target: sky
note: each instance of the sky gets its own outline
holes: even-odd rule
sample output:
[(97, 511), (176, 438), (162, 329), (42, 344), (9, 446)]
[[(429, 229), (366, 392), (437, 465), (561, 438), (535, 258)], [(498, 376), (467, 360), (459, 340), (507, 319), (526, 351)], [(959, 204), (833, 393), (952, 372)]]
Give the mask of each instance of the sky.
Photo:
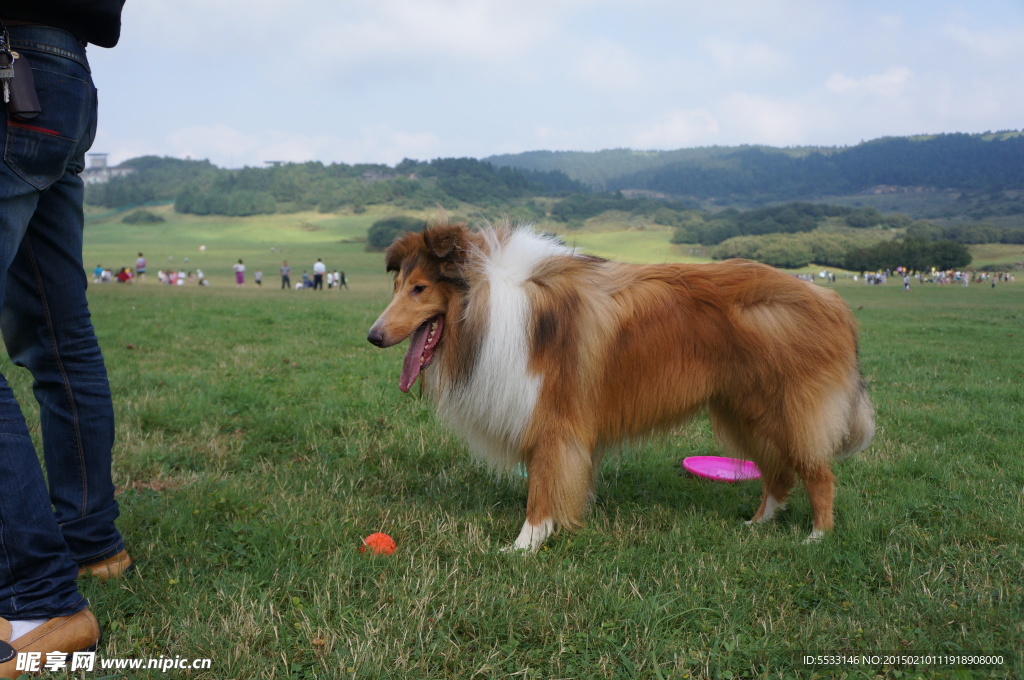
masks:
[(1024, 0), (126, 0), (120, 43), (113, 50), (89, 46), (89, 56), (100, 97), (100, 125), (92, 151), (109, 154), (110, 165), (145, 154), (208, 160), (221, 167), (263, 166), (267, 161), (395, 164), (406, 158), (476, 157), (536, 150), (594, 151), (613, 148), (664, 150), (717, 145), (848, 146), (883, 136), (1024, 129)]

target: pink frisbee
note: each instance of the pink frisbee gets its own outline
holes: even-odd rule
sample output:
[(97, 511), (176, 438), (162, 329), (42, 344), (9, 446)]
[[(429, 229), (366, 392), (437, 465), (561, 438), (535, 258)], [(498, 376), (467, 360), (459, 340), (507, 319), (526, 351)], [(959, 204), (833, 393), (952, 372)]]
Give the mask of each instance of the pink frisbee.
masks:
[(696, 456), (687, 458), (682, 461), (683, 468), (695, 475), (708, 479), (719, 481), (733, 482), (758, 479), (761, 474), (756, 464), (750, 461), (725, 457), (709, 456)]

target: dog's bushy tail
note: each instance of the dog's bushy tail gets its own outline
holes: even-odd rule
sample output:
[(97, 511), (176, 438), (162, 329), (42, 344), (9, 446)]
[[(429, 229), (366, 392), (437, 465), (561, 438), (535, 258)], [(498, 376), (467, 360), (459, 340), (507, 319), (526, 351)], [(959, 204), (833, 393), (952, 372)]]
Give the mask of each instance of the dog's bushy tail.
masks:
[(837, 458), (845, 458), (866, 449), (870, 445), (875, 433), (875, 423), (873, 407), (862, 379), (860, 379), (858, 388), (852, 397), (850, 403), (847, 432), (837, 453)]

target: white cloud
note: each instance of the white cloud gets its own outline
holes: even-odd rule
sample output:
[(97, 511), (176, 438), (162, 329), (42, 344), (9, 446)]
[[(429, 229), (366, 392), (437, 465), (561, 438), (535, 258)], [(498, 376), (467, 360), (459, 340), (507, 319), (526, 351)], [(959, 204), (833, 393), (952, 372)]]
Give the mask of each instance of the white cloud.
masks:
[(994, 60), (1019, 59), (1024, 58), (1024, 29), (1016, 28), (1000, 28), (978, 29), (959, 24), (949, 24), (944, 27), (942, 32), (953, 44), (987, 60)]
[(875, 74), (859, 78), (854, 78), (841, 73), (834, 73), (828, 77), (825, 85), (827, 90), (835, 94), (877, 97), (896, 97), (903, 93), (915, 75), (911, 69), (904, 67), (893, 67), (880, 74)]
[(688, 111), (675, 109), (670, 111), (634, 133), (628, 145), (634, 148), (643, 150), (654, 149), (670, 149), (691, 146), (709, 145), (720, 131), (720, 125), (714, 116), (706, 109)]
[(604, 92), (620, 92), (638, 89), (649, 85), (649, 71), (642, 59), (622, 46), (606, 40), (599, 40), (583, 48), (577, 57), (575, 73), (588, 88)]
[(361, 128), (359, 139), (349, 144), (349, 157), (356, 160), (348, 162), (373, 162), (395, 164), (406, 158), (427, 159), (443, 155), (444, 145), (437, 134), (429, 132), (412, 132), (397, 130), (384, 123), (376, 125)]
[(211, 125), (193, 125), (177, 129), (167, 134), (163, 143), (167, 149), (166, 153), (176, 157), (198, 159), (208, 159), (216, 164), (231, 167), (246, 165), (262, 165), (263, 160), (279, 160), (265, 154), (257, 161), (254, 156), (267, 147), (265, 141), (255, 136), (244, 133), (225, 124), (220, 123)]
[(231, 52), (240, 48), (263, 49), (268, 61), (286, 61), (298, 54), (361, 63), (385, 57), (433, 58), (440, 54), (488, 59), (507, 59), (541, 39), (557, 26), (561, 16), (580, 4), (583, 0), (522, 0), (512, 3), (501, 0), (345, 0), (223, 0), (149, 0), (145, 3), (127, 3), (124, 22), (150, 42), (216, 52)]
[(759, 77), (779, 75), (793, 66), (793, 59), (783, 51), (773, 46), (760, 41), (749, 42), (715, 37), (703, 41), (702, 47), (710, 56), (722, 75), (730, 77)]
[[(395, 164), (407, 157), (418, 158), (436, 157), (442, 153), (443, 145), (436, 134), (428, 132), (411, 132), (394, 129), (385, 123), (362, 127), (349, 137), (327, 134), (285, 132), (276, 129), (266, 130), (255, 134), (235, 129), (223, 124), (205, 126), (197, 125), (180, 128), (168, 134), (159, 148), (142, 152), (183, 158), (206, 159), (221, 167), (261, 166), (267, 161), (303, 162), (313, 160), (326, 162)], [(114, 151), (111, 162), (115, 163), (130, 157)]]
[(745, 93), (734, 93), (723, 99), (717, 108), (721, 110), (719, 116), (721, 128), (728, 141), (723, 143), (734, 144), (750, 143), (782, 146), (803, 144), (807, 142), (807, 132), (813, 113), (812, 109), (803, 98), (779, 99)]

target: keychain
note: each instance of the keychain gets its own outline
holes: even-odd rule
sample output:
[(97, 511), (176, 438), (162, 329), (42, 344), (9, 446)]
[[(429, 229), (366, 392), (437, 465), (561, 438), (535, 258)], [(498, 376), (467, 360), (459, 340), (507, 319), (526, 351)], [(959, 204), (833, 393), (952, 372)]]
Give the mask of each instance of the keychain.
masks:
[(9, 33), (0, 20), (0, 83), (2, 83), (3, 100), (10, 117), (20, 121), (32, 120), (42, 112), (35, 87), (33, 74), (28, 58), (11, 49)]
[(10, 99), (10, 88), (11, 82), (14, 76), (14, 64), (20, 55), (10, 49), (9, 36), (5, 26), (0, 34), (0, 80), (2, 83), (4, 103), (9, 103)]

